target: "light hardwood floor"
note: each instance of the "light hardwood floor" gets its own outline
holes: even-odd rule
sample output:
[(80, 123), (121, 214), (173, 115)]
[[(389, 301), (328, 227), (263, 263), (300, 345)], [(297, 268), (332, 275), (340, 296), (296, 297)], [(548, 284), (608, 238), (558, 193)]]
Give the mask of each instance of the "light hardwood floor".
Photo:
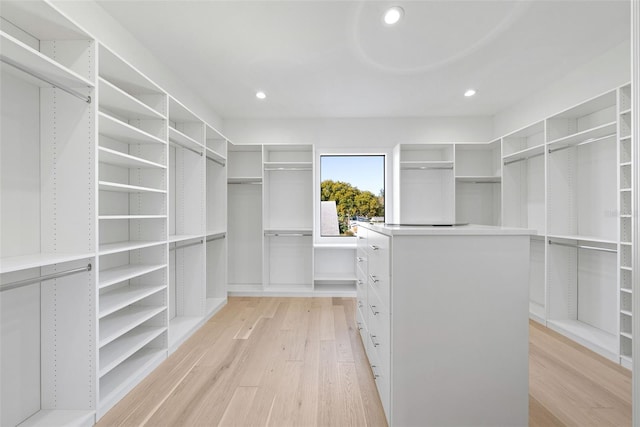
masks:
[[(100, 420), (99, 426), (386, 426), (386, 421), (354, 320), (355, 301), (351, 298), (229, 298), (229, 303), (202, 328)], [(631, 425), (631, 373), (533, 322), (530, 328), (530, 426), (581, 425)]]

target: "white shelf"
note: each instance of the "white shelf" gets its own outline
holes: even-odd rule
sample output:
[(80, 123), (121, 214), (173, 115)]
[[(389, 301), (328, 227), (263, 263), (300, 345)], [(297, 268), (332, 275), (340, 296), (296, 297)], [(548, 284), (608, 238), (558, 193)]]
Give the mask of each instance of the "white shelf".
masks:
[(189, 148), (197, 151), (201, 153), (205, 150), (204, 146), (185, 134), (172, 127), (169, 127), (169, 140), (181, 146)]
[(265, 237), (282, 237), (293, 236), (302, 234), (306, 237), (312, 237), (312, 228), (299, 228), (283, 229), (281, 228), (277, 229), (266, 228), (264, 231)]
[(99, 255), (106, 255), (110, 254), (138, 249), (164, 244), (166, 241), (123, 241), (125, 242), (120, 242), (101, 244), (99, 248)]
[(100, 379), (100, 402), (101, 406), (106, 402), (113, 402), (137, 383), (137, 378), (143, 373), (149, 370), (156, 365), (166, 357), (166, 350), (157, 348), (145, 348), (137, 352)]
[(631, 139), (631, 135), (626, 135), (628, 136), (622, 136), (619, 138), (621, 142), (622, 141), (629, 140)]
[(6, 273), (39, 267), (91, 258), (96, 254), (92, 252), (80, 253), (73, 254), (69, 253), (53, 254), (41, 253), (18, 256), (2, 258), (0, 258), (0, 273)]
[(613, 121), (596, 127), (548, 142), (548, 148), (552, 149), (584, 143), (590, 140), (605, 137), (608, 135), (615, 138), (617, 122)]
[(166, 169), (166, 166), (153, 162), (111, 149), (103, 147), (98, 147), (99, 153), (99, 162), (126, 168), (141, 168), (139, 169), (147, 168), (151, 169), (155, 168), (162, 169)]
[(100, 319), (105, 317), (134, 303), (139, 301), (149, 296), (164, 290), (167, 286), (147, 285), (141, 285), (139, 286), (129, 286), (117, 289), (100, 295), (98, 319)]
[(617, 357), (617, 336), (601, 330), (583, 322), (576, 320), (547, 320), (548, 327), (557, 331), (586, 347), (612, 360)]
[(357, 250), (357, 243), (354, 241), (347, 243), (314, 243), (314, 249), (341, 250)]
[(166, 117), (145, 104), (113, 84), (99, 76), (99, 106), (127, 119), (166, 119)]
[(206, 156), (209, 158), (222, 163), (226, 165), (226, 157), (211, 149), (207, 147), (205, 147), (206, 151)]
[(168, 217), (165, 215), (101, 215), (97, 218), (100, 220), (124, 220), (145, 219), (165, 219)]
[(624, 110), (623, 110), (618, 113), (621, 115), (630, 114), (631, 112), (631, 108), (629, 108)]
[(354, 282), (358, 279), (355, 272), (351, 274), (347, 273), (330, 273), (314, 274), (314, 282), (343, 282), (347, 281)]
[(632, 289), (620, 288), (620, 291), (624, 293), (626, 293), (630, 295), (632, 295)]
[(481, 183), (501, 183), (501, 176), (455, 176), (456, 182)]
[(549, 234), (546, 236), (550, 239), (556, 239), (573, 240), (587, 242), (607, 244), (611, 244), (614, 245), (618, 243), (617, 240), (608, 239), (597, 237), (592, 236), (576, 235), (567, 235)]
[(62, 426), (92, 426), (95, 422), (95, 411), (73, 410), (45, 410), (43, 409), (34, 414), (17, 426), (20, 427), (39, 427)]
[(355, 297), (357, 292), (356, 287), (354, 283), (345, 284), (331, 283), (324, 283), (320, 284), (316, 283), (314, 289), (314, 294), (319, 295), (328, 294), (334, 296)]
[(296, 170), (295, 171), (301, 170), (305, 170), (312, 171), (312, 161), (307, 162), (264, 162), (263, 166), (265, 170), (284, 171)]
[(544, 153), (545, 147), (544, 143), (515, 152), (503, 157), (503, 163), (507, 163), (516, 160), (525, 159), (529, 158), (533, 156), (541, 155)]
[(631, 370), (633, 365), (632, 358), (627, 356), (621, 355), (620, 357), (621, 361), (621, 365), (626, 368), (630, 370)]
[(169, 243), (174, 243), (193, 239), (202, 238), (205, 236), (201, 235), (170, 235), (169, 238)]
[(207, 239), (208, 238), (215, 237), (226, 237), (227, 232), (225, 231), (227, 230), (208, 230), (206, 234)]
[(101, 44), (99, 44), (99, 70), (98, 74), (105, 79), (130, 93), (153, 95), (164, 95), (163, 90), (146, 77), (134, 67), (127, 63), (117, 55)]
[(632, 335), (628, 333), (624, 332), (620, 332), (620, 335), (631, 340), (633, 339)]
[[(39, 52), (15, 38), (0, 30), (0, 52), (2, 52), (2, 56), (17, 64), (58, 84), (71, 88), (93, 88), (94, 84), (90, 81)], [(32, 83), (42, 87), (51, 87), (52, 85), (41, 80), (30, 77), (25, 73), (16, 69), (11, 66), (3, 64), (2, 68), (2, 72), (18, 73), (28, 79)]]
[(162, 334), (167, 329), (164, 327), (138, 327), (122, 336), (104, 347), (100, 349), (100, 361), (99, 376), (102, 377), (106, 374), (146, 345)]
[(142, 130), (128, 124), (120, 120), (102, 112), (98, 112), (99, 124), (98, 123), (99, 134), (117, 140), (128, 143), (141, 144), (165, 144), (165, 141)]
[(400, 161), (400, 170), (411, 170), (415, 169), (419, 170), (426, 169), (424, 170), (435, 169), (453, 169), (454, 163), (453, 161), (440, 161), (435, 160), (431, 161)]
[(166, 310), (166, 307), (140, 306), (133, 306), (128, 309), (114, 314), (114, 315), (106, 317), (100, 321), (99, 332), (99, 348), (103, 347), (160, 313)]
[(261, 184), (262, 182), (262, 177), (228, 177), (228, 183), (231, 184)]
[(620, 163), (621, 168), (622, 167), (627, 166), (631, 166), (632, 164), (632, 162), (622, 162), (624, 163)]
[(135, 193), (143, 193), (147, 192), (156, 193), (166, 194), (166, 190), (157, 189), (146, 187), (125, 184), (115, 183), (116, 182), (99, 181), (99, 190), (106, 191), (118, 192)]
[(620, 313), (627, 316), (631, 317), (633, 316), (632, 312), (625, 310), (620, 310)]
[(128, 280), (156, 271), (166, 267), (166, 264), (130, 264), (107, 269), (99, 272), (99, 289), (100, 289)]

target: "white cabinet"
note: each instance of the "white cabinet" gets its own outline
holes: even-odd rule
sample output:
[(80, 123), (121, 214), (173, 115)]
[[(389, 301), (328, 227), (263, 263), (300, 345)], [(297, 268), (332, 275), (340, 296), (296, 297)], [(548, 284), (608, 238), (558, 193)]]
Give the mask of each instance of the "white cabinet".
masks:
[(528, 425), (528, 355), (527, 276), (529, 260), (529, 236), (526, 231), (480, 228), (472, 226), (453, 229), (364, 225), (358, 227), (358, 278), (367, 277), (367, 286), (358, 285), (356, 320), (389, 425)]

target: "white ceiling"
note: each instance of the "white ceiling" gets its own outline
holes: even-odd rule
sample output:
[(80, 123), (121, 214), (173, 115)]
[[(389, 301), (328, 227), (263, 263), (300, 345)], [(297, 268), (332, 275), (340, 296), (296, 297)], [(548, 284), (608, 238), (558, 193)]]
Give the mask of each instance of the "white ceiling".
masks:
[[(100, 0), (99, 4), (199, 94), (224, 118), (390, 117), (492, 115), (534, 92), (629, 38), (629, 2), (608, 0), (462, 1), (447, 0), (415, 1), (237, 1), (116, 1)], [(383, 26), (382, 14), (389, 5), (401, 5), (405, 11), (404, 19), (395, 27)], [(478, 94), (472, 98), (462, 97), (468, 87), (477, 88)], [(263, 101), (255, 99), (255, 91), (264, 90), (269, 97)]]

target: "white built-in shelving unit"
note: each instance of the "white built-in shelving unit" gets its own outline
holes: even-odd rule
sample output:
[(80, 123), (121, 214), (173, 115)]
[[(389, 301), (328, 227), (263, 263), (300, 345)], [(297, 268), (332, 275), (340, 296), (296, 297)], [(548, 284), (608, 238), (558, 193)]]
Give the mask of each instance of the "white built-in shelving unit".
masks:
[(167, 142), (167, 96), (160, 88), (103, 45), (99, 45), (98, 94), (98, 185), (99, 195), (98, 208), (99, 234), (98, 361), (97, 371), (99, 387), (98, 414), (102, 413), (125, 395), (135, 383), (131, 378), (141, 378), (166, 356), (167, 336)]
[[(226, 138), (128, 63), (61, 14), (47, 1), (3, 1), (0, 13), (2, 133), (0, 143), (1, 174), (0, 295), (0, 408), (0, 425), (92, 425), (226, 302)], [(210, 173), (205, 155), (216, 160)]]
[(314, 155), (312, 145), (288, 145), (263, 145), (263, 223), (264, 244), (263, 255), (263, 284), (266, 292), (308, 292), (313, 290), (313, 176), (313, 161)]
[(530, 254), (530, 317), (610, 359), (631, 368), (631, 256), (634, 248), (631, 239), (631, 211), (633, 192), (631, 185), (632, 160), (628, 121), (631, 116), (628, 85), (602, 94), (501, 138), (502, 142), (503, 184), (502, 204), (503, 225), (533, 229), (539, 234), (531, 239)]
[(229, 143), (228, 148), (227, 178), (228, 182), (228, 243), (228, 291), (233, 292), (261, 292), (263, 277), (263, 218), (262, 195), (263, 172), (262, 159), (262, 145), (236, 145)]
[(90, 35), (60, 14), (48, 3), (3, 1), (0, 11), (0, 47), (1, 57), (0, 112), (1, 119), (0, 154), (0, 376), (0, 425), (50, 425), (56, 423), (92, 425), (97, 397), (95, 363), (97, 332), (96, 316), (97, 180), (94, 164), (96, 160), (96, 44)]

